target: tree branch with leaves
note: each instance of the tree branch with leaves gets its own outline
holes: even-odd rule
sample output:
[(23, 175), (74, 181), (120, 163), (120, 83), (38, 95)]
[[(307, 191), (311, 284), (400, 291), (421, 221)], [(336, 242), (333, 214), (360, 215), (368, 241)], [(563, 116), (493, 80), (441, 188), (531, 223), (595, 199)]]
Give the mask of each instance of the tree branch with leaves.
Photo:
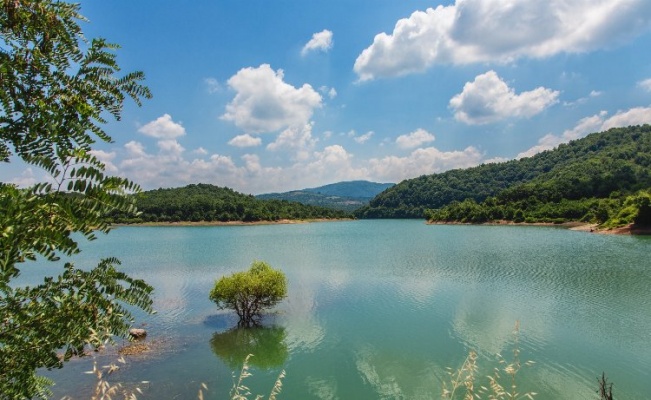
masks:
[(82, 355), (86, 346), (97, 347), (115, 335), (126, 336), (131, 320), (130, 305), (151, 312), (151, 286), (118, 270), (119, 261), (114, 258), (102, 259), (96, 267), (76, 268), (70, 263), (65, 264), (60, 275), (46, 278), (43, 283), (32, 287), (17, 287), (14, 282), (24, 268), (30, 267), (29, 261), (40, 257), (56, 263), (62, 255), (71, 256), (80, 251), (75, 234), (94, 241), (97, 232), (107, 233), (110, 229), (105, 216), (112, 212), (135, 213), (135, 208), (128, 194), (139, 191), (138, 185), (124, 178), (105, 175), (105, 166), (92, 152), (96, 141), (111, 142), (111, 137), (103, 130), (108, 118), (120, 119), (124, 103), (128, 97), (140, 105), (142, 99), (152, 97), (149, 89), (141, 83), (145, 77), (141, 71), (121, 75), (115, 51), (120, 47), (101, 38), (89, 40), (84, 37), (80, 24), (87, 21), (80, 13), (80, 5), (51, 0), (0, 0), (0, 163), (8, 163), (13, 159), (20, 159), (47, 172), (51, 178), (28, 189), (20, 189), (10, 184), (0, 182), (0, 397), (13, 399), (47, 396), (47, 380), (36, 375), (37, 368), (60, 368), (73, 355)]

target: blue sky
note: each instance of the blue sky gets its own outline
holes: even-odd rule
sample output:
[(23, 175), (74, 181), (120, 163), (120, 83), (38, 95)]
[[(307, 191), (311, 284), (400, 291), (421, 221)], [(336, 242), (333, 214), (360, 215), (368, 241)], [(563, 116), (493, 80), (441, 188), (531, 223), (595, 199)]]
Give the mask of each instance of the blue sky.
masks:
[[(82, 13), (91, 21), (82, 25), (88, 38), (101, 36), (122, 46), (117, 55), (124, 72), (143, 70), (154, 96), (140, 108), (128, 102), (120, 122), (110, 122), (106, 128), (115, 143), (97, 145), (97, 153), (112, 174), (127, 176), (146, 189), (182, 186), (191, 183), (209, 183), (252, 194), (299, 189), (347, 180), (364, 179), (380, 182), (396, 182), (417, 176), (527, 156), (587, 134), (612, 127), (651, 122), (651, 3), (647, 0), (514, 0), (401, 1), (371, 0), (139, 1), (81, 1)], [(0, 171), (0, 179), (25, 185), (43, 179), (43, 172), (15, 161)]]

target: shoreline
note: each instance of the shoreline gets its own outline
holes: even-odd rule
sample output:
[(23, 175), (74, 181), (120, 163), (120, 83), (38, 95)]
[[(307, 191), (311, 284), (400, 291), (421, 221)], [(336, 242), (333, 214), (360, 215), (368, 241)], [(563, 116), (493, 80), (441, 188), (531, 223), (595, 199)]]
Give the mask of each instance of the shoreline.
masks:
[(111, 228), (134, 226), (168, 227), (170, 226), (189, 227), (198, 226), (196, 227), (209, 226), (247, 226), (270, 225), (279, 225), (300, 224), (326, 222), (352, 221), (355, 219), (341, 218), (330, 219), (324, 218), (319, 218), (315, 219), (302, 219), (298, 220), (284, 219), (273, 221), (254, 221), (250, 222), (240, 221), (199, 221), (195, 222), (191, 221), (165, 222), (148, 222), (126, 223), (119, 223), (111, 224)]
[(558, 224), (541, 222), (535, 223), (518, 223), (511, 221), (496, 221), (477, 224), (472, 223), (450, 222), (432, 222), (426, 221), (426, 224), (431, 225), (475, 225), (479, 226), (483, 225), (490, 226), (542, 226), (563, 228), (575, 231), (609, 235), (651, 235), (651, 227), (647, 226), (643, 227), (639, 227), (632, 224), (627, 225), (622, 227), (605, 229), (599, 228), (597, 224), (593, 224), (575, 221), (573, 222), (566, 222)]

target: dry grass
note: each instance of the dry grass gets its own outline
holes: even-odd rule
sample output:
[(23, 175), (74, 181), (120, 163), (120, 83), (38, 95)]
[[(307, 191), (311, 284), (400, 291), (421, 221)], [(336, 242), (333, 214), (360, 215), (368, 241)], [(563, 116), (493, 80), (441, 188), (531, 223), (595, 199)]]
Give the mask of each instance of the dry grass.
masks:
[(499, 354), (497, 355), (499, 366), (494, 369), (493, 374), (486, 377), (488, 381), (488, 386), (481, 385), (476, 390), (477, 380), (477, 354), (472, 350), (460, 368), (456, 370), (448, 369), (449, 381), (443, 383), (442, 399), (454, 399), (461, 398), (465, 400), (479, 399), (500, 400), (509, 400), (528, 399), (532, 400), (538, 394), (534, 392), (519, 392), (516, 377), (523, 366), (532, 366), (535, 362), (529, 361), (522, 364), (520, 360), (519, 339), (519, 321), (516, 321), (513, 333), (514, 338), (513, 343), (512, 358), (509, 362)]
[[(252, 376), (252, 374), (249, 370), (249, 359), (254, 356), (250, 353), (244, 361), (242, 368), (236, 382), (234, 382), (233, 387), (230, 392), (231, 400), (248, 400), (251, 395), (250, 389), (244, 384), (245, 379)], [(268, 398), (268, 400), (276, 400), (282, 389), (282, 381), (285, 377), (285, 371), (283, 370), (277, 378)], [(261, 395), (256, 395), (255, 400), (261, 400), (265, 397)]]
[(118, 355), (138, 355), (149, 351), (150, 347), (147, 343), (141, 342), (131, 342), (131, 343), (118, 349)]

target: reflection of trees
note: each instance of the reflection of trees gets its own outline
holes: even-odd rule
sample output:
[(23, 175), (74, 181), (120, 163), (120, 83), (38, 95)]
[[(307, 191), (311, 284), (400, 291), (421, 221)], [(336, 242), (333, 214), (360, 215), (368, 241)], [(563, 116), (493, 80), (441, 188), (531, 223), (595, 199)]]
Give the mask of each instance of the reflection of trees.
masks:
[(288, 354), (288, 349), (285, 341), (286, 337), (285, 328), (276, 326), (272, 327), (255, 326), (253, 327), (237, 327), (221, 333), (215, 333), (211, 339), (210, 344), (213, 352), (219, 357), (232, 369), (237, 369), (241, 367), (242, 363), (248, 354), (253, 354), (249, 361), (250, 365), (260, 368), (272, 368), (282, 366), (286, 361)]

